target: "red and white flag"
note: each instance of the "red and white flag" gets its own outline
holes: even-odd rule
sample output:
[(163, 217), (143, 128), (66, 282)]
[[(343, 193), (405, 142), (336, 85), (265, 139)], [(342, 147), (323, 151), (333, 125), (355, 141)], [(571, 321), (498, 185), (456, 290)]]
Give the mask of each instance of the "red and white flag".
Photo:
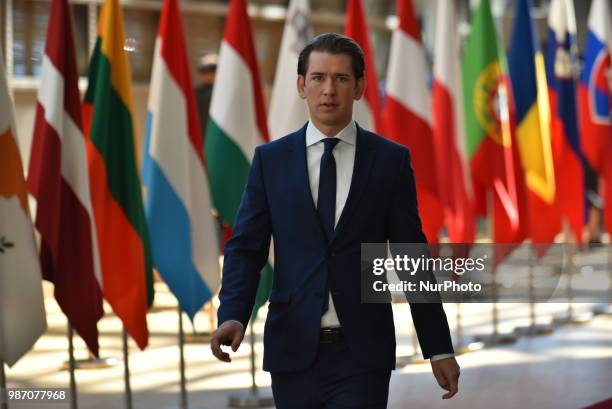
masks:
[(455, 0), (438, 0), (436, 30), (432, 104), (434, 137), (436, 148), (437, 163), (439, 190), (444, 210), (450, 241), (456, 243), (466, 243), (473, 242), (475, 238), (475, 222), (474, 201), (471, 180), (468, 170), (464, 122), (462, 85), (460, 79), (460, 61)]
[(422, 45), (420, 31), (411, 0), (397, 0), (397, 14), (399, 18), (399, 26), (393, 31), (387, 78), (385, 108), (383, 113), (385, 130), (388, 137), (408, 147), (411, 154), (416, 183), (419, 211), (425, 234), (429, 242), (437, 242), (444, 215), (439, 193), (432, 125), (430, 91), (428, 87), (428, 69), (425, 53)]
[(354, 118), (359, 124), (363, 128), (379, 133), (383, 133), (380, 102), (380, 98), (378, 90), (378, 79), (373, 55), (371, 49), (366, 17), (363, 9), (362, 0), (348, 0), (347, 4), (345, 26), (344, 34), (357, 42), (364, 52), (365, 64), (365, 77), (367, 85), (363, 97), (354, 104)]
[(37, 208), (35, 226), (41, 236), (40, 259), (44, 279), (54, 283), (55, 298), (72, 326), (83, 339), (92, 353), (98, 355), (98, 339), (97, 322), (103, 315), (101, 291), (101, 271), (92, 212), (85, 141), (82, 126), (77, 68), (70, 8), (67, 0), (53, 0), (42, 63), (41, 84), (37, 100), (37, 108), (28, 177), (28, 188), (37, 201)]

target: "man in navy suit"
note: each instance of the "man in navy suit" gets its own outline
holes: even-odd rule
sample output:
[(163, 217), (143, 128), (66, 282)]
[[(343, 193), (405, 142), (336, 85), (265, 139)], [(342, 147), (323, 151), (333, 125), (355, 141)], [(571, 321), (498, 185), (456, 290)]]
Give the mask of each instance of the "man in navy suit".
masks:
[[(391, 304), (361, 303), (361, 243), (426, 243), (419, 219), (415, 186), (408, 149), (359, 127), (352, 119), (353, 102), (361, 98), (365, 89), (363, 52), (353, 40), (337, 34), (323, 34), (312, 40), (299, 55), (297, 87), (300, 97), (307, 102), (310, 120), (303, 128), (276, 141), (260, 146), (256, 149), (232, 236), (226, 246), (218, 317), (220, 325), (211, 338), (211, 349), (218, 359), (229, 362), (231, 357), (220, 346), (229, 344), (235, 352), (242, 341), (252, 311), (261, 271), (267, 260), (271, 238), (274, 237), (274, 277), (264, 335), (264, 369), (271, 373), (275, 403), (278, 409), (386, 408), (390, 374), (395, 365), (395, 333)], [(455, 359), (446, 316), (440, 303), (411, 303), (411, 311), (424, 358), (431, 358), (432, 370), (439, 384), (448, 391), (442, 398), (451, 398), (458, 390), (459, 367)]]

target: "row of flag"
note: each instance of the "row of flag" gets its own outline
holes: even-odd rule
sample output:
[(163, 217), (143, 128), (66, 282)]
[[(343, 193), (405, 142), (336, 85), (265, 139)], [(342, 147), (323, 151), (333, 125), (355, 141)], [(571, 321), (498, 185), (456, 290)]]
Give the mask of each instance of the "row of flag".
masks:
[[(148, 345), (147, 311), (153, 301), (153, 268), (154, 264), (191, 318), (217, 290), (220, 282), (219, 249), (206, 176), (204, 154), (177, 0), (165, 0), (158, 33), (150, 94), (146, 144), (142, 172), (148, 197), (144, 202), (135, 152), (130, 70), (126, 53), (122, 11), (117, 0), (105, 0), (101, 9), (95, 47), (90, 61), (88, 87), (82, 102), (79, 91), (71, 13), (68, 0), (52, 0), (42, 66), (28, 176), (26, 182), (17, 144), (12, 106), (3, 66), (0, 62), (0, 102), (12, 109), (0, 111), (0, 294), (0, 361), (12, 366), (47, 328), (40, 278), (53, 282), (55, 297), (70, 325), (83, 339), (94, 356), (99, 352), (97, 323), (103, 315), (103, 297), (121, 320), (125, 330), (142, 350)], [(36, 245), (28, 205), (28, 190), (36, 204), (34, 225), (40, 236), (40, 246)]]
[[(151, 267), (155, 266), (191, 319), (218, 288), (220, 280), (218, 257), (220, 248), (211, 209), (229, 229), (233, 226), (255, 147), (297, 129), (308, 119), (306, 107), (294, 90), (298, 52), (312, 36), (308, 0), (290, 1), (268, 116), (266, 112), (253, 38), (245, 0), (231, 0), (222, 43), (207, 129), (202, 141), (192, 87), (178, 0), (164, 0), (154, 53), (142, 169), (144, 200), (136, 164), (130, 74), (124, 47), (123, 17), (117, 0), (105, 0), (101, 11), (96, 46), (89, 66), (89, 85), (83, 102), (79, 97), (70, 9), (67, 0), (53, 0), (45, 50), (28, 179), (24, 180), (11, 109), (0, 112), (0, 228), (0, 304), (0, 359), (12, 366), (46, 328), (40, 276), (54, 283), (57, 303), (94, 355), (98, 350), (96, 322), (102, 317), (102, 298), (106, 299), (140, 349), (148, 344), (146, 313), (153, 300)], [(398, 27), (393, 32), (384, 104), (378, 94), (376, 69), (361, 0), (347, 0), (345, 33), (355, 39), (365, 51), (368, 88), (363, 99), (356, 104), (356, 121), (411, 148), (421, 215), (428, 240), (436, 242), (444, 225), (452, 242), (474, 241), (476, 215), (492, 214), (494, 242), (519, 242), (527, 238), (540, 242), (552, 242), (565, 218), (579, 241), (584, 220), (583, 159), (608, 181), (612, 181), (610, 105), (610, 51), (612, 36), (608, 0), (593, 0), (582, 77), (574, 81), (575, 22), (571, 0), (552, 0), (547, 53), (542, 55), (530, 13), (531, 0), (517, 0), (515, 28), (507, 59), (496, 34), (488, 0), (481, 1), (472, 18), (472, 30), (462, 51), (458, 40), (455, 1), (439, 0), (432, 88), (428, 84), (429, 70), (412, 0), (397, 0)], [(270, 288), (274, 260), (272, 251), (261, 276), (255, 310), (265, 302)], [(27, 190), (37, 202), (35, 224), (41, 240), (37, 251), (27, 205)], [(0, 74), (0, 100), (11, 107), (3, 70)], [(612, 217), (606, 217), (611, 232)]]
[[(549, 7), (548, 34), (545, 50), (540, 50), (540, 42), (531, 14), (532, 0), (516, 0), (514, 25), (507, 57), (497, 39), (488, 1), (483, 0), (473, 17), (472, 28), (463, 52), (462, 69), (463, 103), (468, 163), (471, 171), (475, 214), (483, 214), (487, 209), (477, 208), (485, 203), (482, 190), (489, 186), (493, 192), (493, 241), (498, 242), (520, 242), (527, 238), (536, 243), (552, 243), (559, 232), (565, 232), (567, 240), (581, 242), (587, 213), (585, 169), (589, 166), (597, 171), (606, 185), (604, 192), (612, 190), (612, 168), (606, 161), (588, 153), (589, 149), (610, 161), (612, 154), (612, 91), (610, 57), (612, 46), (612, 29), (609, 3), (605, 0), (593, 0), (588, 21), (588, 37), (584, 52), (584, 68), (579, 78), (577, 72), (576, 20), (572, 0), (552, 0)], [(608, 231), (612, 231), (612, 202), (608, 200), (605, 209), (605, 224)]]
[[(412, 2), (408, 0), (397, 0), (398, 25), (392, 36), (383, 107), (377, 86), (378, 82), (362, 4), (359, 0), (348, 0), (344, 33), (355, 39), (365, 52), (367, 87), (365, 98), (355, 104), (355, 117), (359, 123), (409, 147), (412, 153), (421, 218), (428, 241), (436, 242), (445, 226), (450, 242), (473, 242), (476, 234), (475, 217), (490, 214), (493, 242), (517, 243), (527, 239), (540, 243), (552, 243), (567, 223), (575, 240), (580, 242), (586, 218), (585, 164), (594, 169), (607, 185), (612, 186), (612, 115), (610, 50), (612, 46), (612, 33), (609, 3), (605, 0), (593, 0), (588, 22), (588, 37), (584, 52), (585, 62), (581, 77), (577, 76), (576, 24), (572, 0), (551, 0), (546, 49), (542, 52), (531, 13), (532, 0), (516, 0), (512, 39), (507, 55), (498, 37), (488, 0), (481, 0), (471, 19), (471, 31), (461, 50), (455, 1), (438, 1), (433, 69), (430, 73), (421, 39), (421, 32)], [(290, 3), (270, 106), (269, 124), (272, 139), (281, 137), (307, 119), (305, 108), (297, 96), (291, 94), (301, 37), (312, 31), (305, 22), (309, 13), (307, 0), (297, 0)], [(605, 222), (608, 231), (612, 231), (612, 206), (606, 206)], [(602, 189), (608, 202), (612, 204), (612, 187)]]

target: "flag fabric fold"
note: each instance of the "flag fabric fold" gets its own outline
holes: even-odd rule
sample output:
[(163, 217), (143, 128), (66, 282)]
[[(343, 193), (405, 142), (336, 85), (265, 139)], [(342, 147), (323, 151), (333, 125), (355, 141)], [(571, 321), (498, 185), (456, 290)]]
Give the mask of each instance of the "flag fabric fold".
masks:
[(5, 74), (3, 58), (0, 50), (0, 126), (0, 366), (4, 361), (10, 366), (14, 365), (34, 344), (47, 328), (42, 290), (41, 273), (32, 223), (29, 215), (27, 187), (24, 178), (24, 171), (18, 144), (12, 103)]
[(436, 148), (438, 178), (440, 195), (445, 212), (446, 225), (450, 242), (457, 243), (472, 243), (475, 239), (475, 210), (471, 179), (467, 165), (467, 153), (464, 129), (463, 94), (460, 79), (460, 63), (455, 0), (438, 0), (436, 28), (435, 53), (432, 99), (433, 131)]
[[(205, 154), (210, 182), (213, 205), (223, 223), (228, 226), (233, 226), (247, 179), (251, 160), (257, 146), (269, 140), (262, 89), (250, 22), (247, 12), (245, 0), (231, 0), (219, 57), (216, 81), (211, 101), (209, 122), (207, 126), (205, 142)], [(254, 309), (254, 314), (267, 300), (272, 281), (272, 266), (268, 263), (262, 272)]]
[(484, 203), (489, 202), (491, 206), (483, 212), (490, 212), (493, 227), (492, 238), (495, 243), (513, 243), (522, 241), (520, 205), (519, 201), (520, 173), (518, 167), (513, 137), (511, 113), (512, 101), (505, 56), (494, 26), (489, 0), (482, 0), (472, 18), (472, 29), (464, 47), (462, 67), (462, 80), (467, 150), (471, 174), (475, 192), (480, 192), (479, 200)]
[(366, 88), (363, 97), (354, 103), (354, 112), (353, 117), (363, 128), (371, 130), (378, 133), (383, 133), (383, 127), (381, 113), (381, 102), (378, 87), (378, 78), (370, 40), (367, 19), (363, 7), (362, 0), (347, 0), (344, 34), (357, 42), (363, 51), (365, 63), (365, 70)]
[(148, 332), (146, 318), (147, 306), (153, 302), (153, 278), (147, 226), (143, 207), (140, 180), (137, 172), (135, 155), (130, 70), (124, 45), (125, 41), (122, 12), (117, 0), (105, 0), (101, 9), (95, 48), (89, 65), (89, 82), (83, 105), (84, 126), (87, 138), (89, 173), (93, 207), (102, 271), (102, 293), (123, 323), (126, 330), (142, 350), (148, 343)]
[(191, 82), (182, 22), (177, 0), (165, 0), (162, 10), (153, 63), (148, 106), (147, 130), (143, 159), (143, 181), (147, 189), (145, 209), (151, 237), (151, 247), (154, 264), (164, 280), (177, 298), (182, 309), (193, 319), (195, 314), (216, 292), (220, 284), (219, 257), (219, 245), (205, 170), (200, 124)]
[(36, 113), (28, 176), (28, 188), (37, 201), (37, 209), (35, 225), (40, 235), (40, 259), (43, 277), (54, 284), (55, 298), (73, 328), (81, 336), (92, 353), (98, 356), (98, 337), (97, 322), (103, 315), (100, 266), (87, 169), (86, 141), (83, 133), (78, 85), (78, 76), (70, 7), (67, 0), (52, 0), (41, 74), (41, 82), (36, 105)]
[(306, 103), (299, 96), (296, 85), (298, 57), (300, 52), (312, 37), (312, 27), (310, 13), (309, 0), (290, 0), (281, 42), (281, 46), (277, 62), (276, 70), (268, 115), (268, 126), (271, 139), (277, 139), (290, 133), (303, 126), (309, 117)]
[(556, 184), (556, 200), (562, 220), (567, 220), (576, 241), (581, 243), (585, 216), (585, 206), (586, 202), (582, 152), (578, 128), (577, 91), (575, 79), (576, 53), (576, 22), (572, 0), (551, 0), (548, 22), (548, 36), (545, 63), (551, 111), (551, 138)]
[(584, 53), (584, 66), (580, 78), (578, 89), (581, 138), (585, 158), (589, 164), (604, 180), (604, 222), (606, 230), (612, 233), (612, 80), (612, 20), (609, 0), (593, 0), (589, 14), (587, 35)]
[(387, 76), (385, 108), (383, 112), (384, 130), (389, 138), (408, 147), (410, 151), (415, 178), (419, 210), (424, 232), (429, 242), (437, 242), (444, 219), (444, 214), (439, 193), (434, 142), (432, 133), (431, 98), (428, 82), (428, 68), (424, 49), (422, 45), (420, 31), (411, 0), (397, 0), (397, 14), (399, 18), (399, 27), (393, 31)]
[(525, 173), (529, 219), (529, 235), (533, 243), (553, 243), (556, 235), (561, 230), (559, 213), (556, 198), (555, 178), (551, 144), (550, 111), (544, 59), (539, 49), (537, 35), (531, 17), (532, 2), (528, 0), (517, 0), (514, 24), (508, 58), (508, 62), (516, 111), (517, 135), (522, 163)]

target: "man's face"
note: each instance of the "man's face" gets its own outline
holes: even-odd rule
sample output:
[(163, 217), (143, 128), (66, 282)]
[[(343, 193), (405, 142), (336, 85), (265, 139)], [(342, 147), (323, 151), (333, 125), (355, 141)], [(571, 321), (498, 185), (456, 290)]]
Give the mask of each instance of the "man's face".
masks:
[(362, 97), (365, 87), (365, 78), (356, 80), (353, 71), (351, 57), (346, 54), (332, 54), (325, 52), (313, 51), (309, 57), (307, 76), (298, 76), (298, 91), (301, 98), (306, 100), (311, 118), (317, 123), (332, 127), (346, 124), (352, 117), (353, 101), (358, 100)]

